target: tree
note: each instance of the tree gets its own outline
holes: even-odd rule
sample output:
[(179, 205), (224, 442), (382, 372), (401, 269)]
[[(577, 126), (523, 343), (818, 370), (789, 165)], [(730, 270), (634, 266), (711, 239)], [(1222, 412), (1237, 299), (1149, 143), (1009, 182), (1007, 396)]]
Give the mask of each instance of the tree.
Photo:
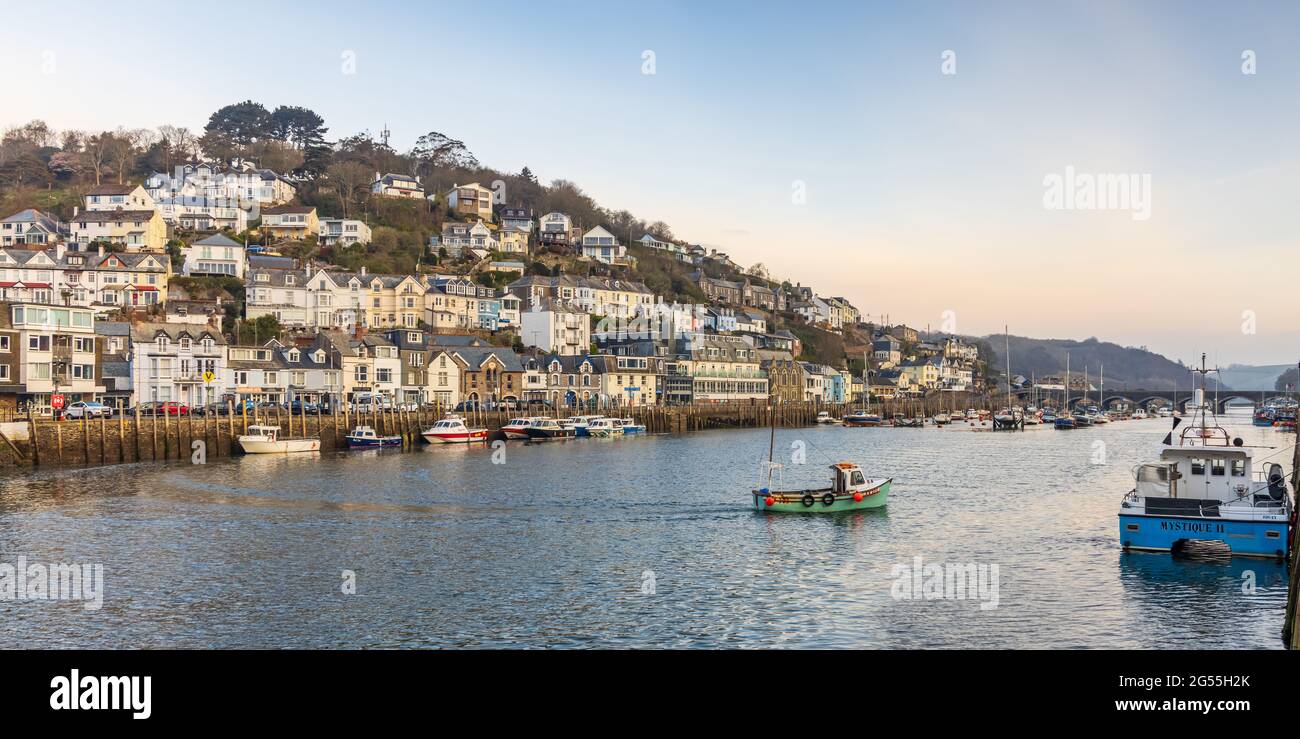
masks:
[(428, 172), (433, 169), (444, 168), (476, 169), (482, 166), (462, 141), (452, 139), (441, 133), (432, 131), (419, 137), (408, 155), (414, 160), (417, 168), (422, 167)]
[(200, 142), (203, 150), (210, 157), (225, 160), (244, 153), (248, 147), (265, 139), (274, 138), (271, 114), (259, 103), (247, 100), (240, 103), (224, 106), (211, 115)]
[(647, 232), (659, 239), (665, 241), (672, 241), (674, 237), (672, 230), (664, 221), (656, 221), (647, 228)]
[(324, 124), (324, 119), (313, 111), (299, 106), (278, 106), (269, 118), (271, 136), (280, 141), (288, 143), (302, 151), (315, 146), (324, 145), (324, 135), (327, 130)]
[(113, 132), (106, 131), (86, 137), (82, 157), (85, 167), (94, 173), (96, 186), (101, 184), (103, 175), (108, 166), (114, 147), (119, 145)]
[(1293, 391), (1300, 387), (1297, 383), (1298, 372), (1297, 368), (1290, 368), (1281, 374), (1277, 379), (1275, 383), (1275, 390), (1284, 392), (1289, 390)]
[(521, 171), (519, 176), (526, 181), (535, 185), (538, 184), (538, 179), (532, 172), (529, 167), (525, 165)]
[(371, 184), (373, 173), (369, 168), (359, 162), (351, 161), (344, 161), (329, 166), (326, 172), (327, 179), (332, 183), (342, 202), (344, 211), (343, 216), (348, 218), (348, 209), (350, 204), (354, 203), (358, 193)]

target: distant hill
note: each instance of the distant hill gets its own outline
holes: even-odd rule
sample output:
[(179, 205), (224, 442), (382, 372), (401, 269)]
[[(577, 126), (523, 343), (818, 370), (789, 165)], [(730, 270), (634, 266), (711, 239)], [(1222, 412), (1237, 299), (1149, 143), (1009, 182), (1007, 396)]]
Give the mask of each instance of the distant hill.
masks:
[(1285, 372), (1293, 367), (1292, 365), (1252, 365), (1234, 364), (1221, 369), (1219, 375), (1224, 386), (1239, 390), (1274, 390), (1278, 378)]
[[(1087, 372), (1093, 385), (1097, 384), (1099, 370), (1104, 366), (1105, 384), (1108, 389), (1137, 388), (1154, 390), (1173, 387), (1188, 388), (1192, 379), (1185, 365), (1144, 349), (1126, 347), (1092, 338), (1082, 341), (1054, 339), (1037, 339), (1012, 335), (1009, 339), (1012, 374), (1033, 377), (1062, 374), (1065, 370), (1068, 352), (1071, 374)], [(998, 368), (1005, 367), (1004, 338), (998, 334), (983, 338), (993, 348)], [(1221, 387), (1232, 387), (1225, 379)]]

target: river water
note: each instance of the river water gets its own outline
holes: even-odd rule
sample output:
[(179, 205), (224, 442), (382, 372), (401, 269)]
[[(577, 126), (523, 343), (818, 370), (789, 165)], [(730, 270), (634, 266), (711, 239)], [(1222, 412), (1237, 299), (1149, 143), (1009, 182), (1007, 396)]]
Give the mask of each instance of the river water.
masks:
[[(103, 606), (91, 611), (74, 602), (0, 600), (0, 647), (458, 647), (1279, 648), (1286, 586), (1284, 566), (1268, 561), (1201, 562), (1119, 551), (1116, 513), (1134, 464), (1155, 458), (1170, 421), (1151, 419), (1062, 433), (1042, 426), (1017, 434), (965, 429), (854, 429), (827, 427), (777, 431), (776, 448), (787, 488), (826, 485), (828, 463), (848, 458), (895, 482), (886, 509), (834, 515), (773, 515), (753, 512), (749, 496), (769, 443), (764, 429), (507, 445), (503, 454), (488, 448), (451, 447), (225, 459), (202, 465), (171, 463), (13, 474), (0, 480), (0, 562), (99, 563), (104, 572)], [(928, 599), (908, 572), (918, 563), (976, 567), (986, 586)], [(1278, 447), (1255, 454), (1288, 464), (1293, 436), (1251, 426), (1243, 414), (1231, 426), (1248, 443)]]

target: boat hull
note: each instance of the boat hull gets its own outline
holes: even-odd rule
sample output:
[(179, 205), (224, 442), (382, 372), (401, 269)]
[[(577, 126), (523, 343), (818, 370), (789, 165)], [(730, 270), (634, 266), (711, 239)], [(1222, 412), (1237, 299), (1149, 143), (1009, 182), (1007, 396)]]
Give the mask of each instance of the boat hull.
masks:
[(503, 427), (501, 430), (504, 435), (509, 439), (528, 439), (527, 427)]
[(880, 427), (883, 422), (881, 418), (861, 418), (845, 417), (842, 422), (845, 427)]
[(400, 436), (369, 438), (358, 438), (348, 436), (347, 441), (349, 448), (369, 448), (392, 447), (400, 446), (403, 442)]
[[(832, 494), (830, 489), (795, 491), (778, 491), (766, 492), (762, 490), (752, 490), (753, 503), (756, 510), (771, 513), (833, 513), (885, 507), (892, 480), (887, 480), (876, 487), (864, 492), (862, 501), (854, 501), (852, 493)], [(828, 494), (834, 499), (830, 506), (825, 504), (825, 498)], [(773, 505), (769, 506), (765, 503), (768, 497), (773, 498)], [(812, 499), (812, 505), (806, 505), (806, 499), (810, 495)]]
[(422, 434), (423, 438), (430, 443), (435, 444), (444, 444), (467, 443), (483, 441), (487, 440), (488, 432), (484, 429), (472, 429), (474, 430), (461, 431), (446, 433), (434, 433), (426, 432)]
[(240, 438), (239, 443), (244, 452), (250, 454), (273, 454), (311, 452), (320, 451), (320, 439), (291, 439), (271, 441)]
[(1251, 521), (1220, 518), (1190, 517), (1120, 513), (1119, 518), (1120, 545), (1126, 550), (1171, 552), (1181, 543), (1189, 541), (1219, 541), (1225, 544), (1233, 555), (1261, 557), (1286, 557), (1289, 539), (1288, 522), (1281, 517), (1275, 521)]
[(572, 438), (575, 436), (574, 429), (543, 429), (531, 428), (527, 430), (529, 440), (542, 440)]

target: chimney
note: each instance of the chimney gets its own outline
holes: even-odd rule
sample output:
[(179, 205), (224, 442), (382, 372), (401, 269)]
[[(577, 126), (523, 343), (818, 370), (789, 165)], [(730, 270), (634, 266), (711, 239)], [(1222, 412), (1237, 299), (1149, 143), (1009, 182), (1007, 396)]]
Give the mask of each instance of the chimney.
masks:
[(97, 245), (97, 254), (100, 258), (104, 256), (104, 247), (102, 243)]
[(66, 251), (66, 245), (61, 241), (55, 243), (55, 257), (57, 261), (63, 258)]
[(376, 181), (380, 180), (382, 176), (380, 172), (376, 171), (374, 179)]
[(73, 217), (75, 219), (79, 213), (79, 206), (74, 206), (74, 210)]
[(360, 275), (364, 277), (367, 273), (367, 269), (363, 264), (360, 269)]

